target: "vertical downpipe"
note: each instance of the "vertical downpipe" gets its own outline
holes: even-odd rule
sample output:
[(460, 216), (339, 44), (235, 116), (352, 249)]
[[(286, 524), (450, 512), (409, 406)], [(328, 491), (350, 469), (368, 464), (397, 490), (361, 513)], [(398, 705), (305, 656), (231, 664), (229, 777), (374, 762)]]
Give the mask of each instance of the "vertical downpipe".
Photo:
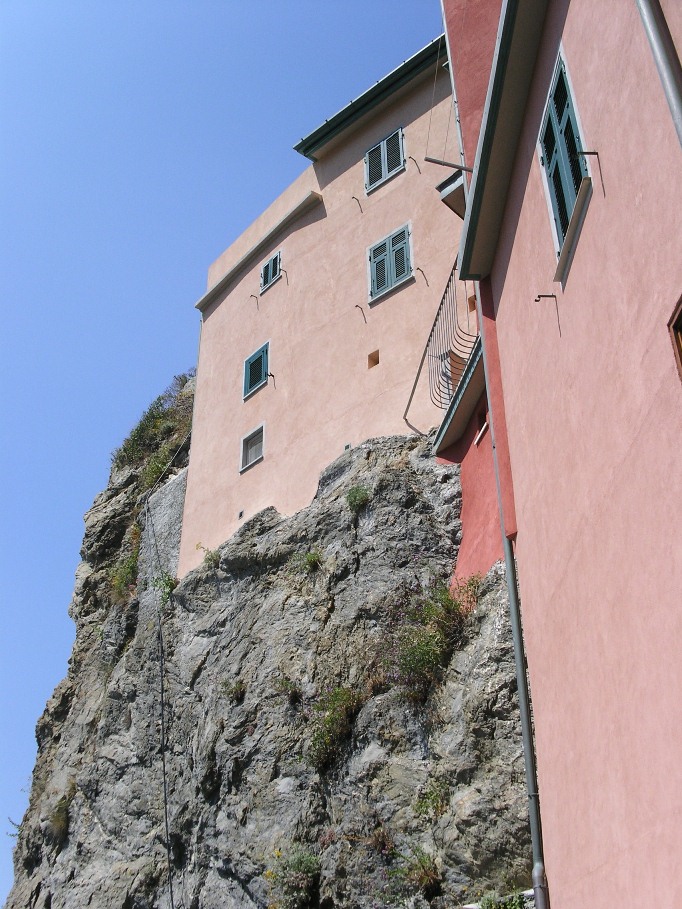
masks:
[(636, 2), (651, 49), (680, 143), (682, 146), (682, 66), (664, 15), (659, 0), (636, 0)]
[(510, 622), (512, 631), (524, 758), (533, 863), (532, 880), (536, 909), (550, 909), (548, 885), (545, 871), (536, 764), (525, 653), (522, 630), (515, 559), (511, 541), (506, 537), (502, 494), (496, 445), (493, 408), (489, 395), (490, 386), (486, 353), (486, 344), (479, 283), (475, 281), (477, 313), (482, 343), (482, 353), (488, 405), (497, 498), (503, 544), (509, 601)]

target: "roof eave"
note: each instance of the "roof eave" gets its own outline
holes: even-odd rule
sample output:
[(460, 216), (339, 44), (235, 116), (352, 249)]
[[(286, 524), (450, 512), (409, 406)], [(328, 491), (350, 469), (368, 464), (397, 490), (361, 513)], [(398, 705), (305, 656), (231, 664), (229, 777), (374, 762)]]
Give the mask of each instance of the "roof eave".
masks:
[(329, 119), (294, 146), (294, 150), (300, 153), (312, 161), (316, 161), (315, 153), (358, 120), (434, 64), (438, 60), (445, 57), (447, 52), (445, 40), (442, 35), (414, 55)]
[(548, 0), (505, 0), (501, 14), (491, 75), (485, 104), (459, 251), (460, 275), (462, 279), (479, 280), (489, 275), (496, 250), (519, 139), (541, 37)]

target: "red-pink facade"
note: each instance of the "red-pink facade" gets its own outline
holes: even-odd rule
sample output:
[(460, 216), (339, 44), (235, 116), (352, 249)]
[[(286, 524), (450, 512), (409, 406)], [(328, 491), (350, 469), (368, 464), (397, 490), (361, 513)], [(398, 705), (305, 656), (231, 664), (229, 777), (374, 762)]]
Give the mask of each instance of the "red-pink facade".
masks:
[[(485, 332), (491, 410), (497, 438), (506, 432), (514, 519), (514, 542), (533, 707), (546, 869), (552, 905), (560, 909), (611, 909), (615, 906), (682, 907), (682, 593), (682, 386), (667, 325), (682, 295), (682, 150), (637, 2), (549, 2), (537, 39), (530, 39), (525, 63), (518, 44), (504, 42), (511, 3), (469, 2), (468, 7), (496, 22), (499, 45), (484, 77), (488, 92), (483, 116), (461, 108), (482, 89), (469, 86), (468, 60), (476, 56), (477, 34), (448, 34), (467, 163), (482, 170), (497, 135), (514, 137), (507, 146), (510, 168), (501, 199), (499, 229), (492, 230), (484, 199), (479, 222), (470, 215), (461, 251), (471, 253), (469, 278), (478, 277), (484, 313), (487, 300), (493, 332)], [(550, 196), (538, 142), (558, 58), (563, 59), (580, 133), (592, 190), (571, 246), (574, 255), (559, 281)], [(678, 59), (682, 53), (682, 4), (660, 3)], [(463, 16), (467, 3), (443, 0), (446, 25)], [(484, 198), (480, 174), (473, 173), (468, 206)], [(528, 82), (508, 101), (511, 79), (522, 83), (525, 64)], [(505, 82), (495, 83), (496, 67), (507, 66)], [(490, 60), (487, 29), (482, 38), (482, 55)], [(518, 1), (517, 23), (532, 4)], [(479, 119), (480, 135), (466, 134)], [(501, 171), (488, 171), (489, 188)]]

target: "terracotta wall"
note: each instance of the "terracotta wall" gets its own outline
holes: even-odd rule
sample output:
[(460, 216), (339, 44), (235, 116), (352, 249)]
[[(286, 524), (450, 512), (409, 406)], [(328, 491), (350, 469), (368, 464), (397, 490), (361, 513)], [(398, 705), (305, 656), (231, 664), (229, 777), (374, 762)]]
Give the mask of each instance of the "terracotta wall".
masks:
[[(424, 160), (430, 118), (430, 143), (441, 150), (448, 135), (447, 155), (455, 154), (448, 73), (440, 67), (432, 114), (433, 73), (427, 74), (413, 89), (360, 124), (320, 158), (210, 269), (211, 286), (311, 188), (321, 192), (324, 201), (277, 237), (231, 283), (205, 314), (200, 348), (193, 433), (179, 567), (180, 576), (202, 560), (196, 543), (214, 549), (260, 509), (272, 505), (286, 515), (306, 505), (314, 496), (320, 471), (343, 452), (345, 444), (355, 445), (373, 436), (428, 430), (440, 421), (441, 412), (430, 403), (425, 381), (420, 384), (406, 425), (402, 418), (426, 339), (456, 254), (459, 220), (440, 200), (435, 188), (448, 171)], [(367, 248), (408, 222), (411, 226), (413, 278), (375, 303), (369, 302)], [(400, 125), (405, 129), (407, 169), (369, 195), (364, 194), (364, 152)], [(242, 401), (243, 360), (269, 341), (271, 380), (246, 401)], [(263, 423), (265, 442), (263, 462), (239, 474), (241, 438)], [(259, 297), (259, 276), (262, 263), (279, 250), (286, 275)], [(379, 365), (368, 369), (368, 355), (379, 350)]]
[[(518, 528), (516, 549), (534, 714), (547, 869), (553, 905), (568, 909), (650, 905), (672, 908), (682, 905), (682, 864), (679, 860), (679, 833), (682, 820), (682, 611), (679, 604), (682, 587), (682, 389), (666, 325), (681, 292), (682, 153), (635, 4), (575, 0), (550, 6), (492, 278)], [(581, 126), (583, 147), (600, 153), (589, 161), (594, 190), (565, 287), (552, 282), (556, 261), (536, 141), (561, 40)], [(535, 302), (536, 295), (550, 293), (557, 298)], [(678, 14), (675, 41), (682, 48)]]
[(485, 393), (479, 401), (464, 433), (458, 442), (446, 449), (438, 459), (439, 463), (457, 463), (461, 465), (460, 475), (462, 491), (462, 504), (461, 515), (462, 535), (454, 575), (455, 580), (463, 580), (475, 574), (485, 575), (492, 565), (503, 557), (502, 539), (494, 473), (491, 434), (488, 423), (487, 403)]
[(496, 43), (497, 29), (502, 4), (501, 0), (442, 0), (442, 9), (451, 57), (451, 64), (459, 112), (465, 157), (464, 164), (470, 167), (474, 164), (475, 156)]

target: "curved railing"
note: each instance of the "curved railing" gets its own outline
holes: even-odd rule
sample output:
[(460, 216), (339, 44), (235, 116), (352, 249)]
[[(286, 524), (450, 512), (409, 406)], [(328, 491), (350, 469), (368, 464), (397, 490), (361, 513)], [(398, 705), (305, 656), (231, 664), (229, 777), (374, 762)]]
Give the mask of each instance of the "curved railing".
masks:
[(478, 335), (475, 313), (470, 311), (466, 293), (459, 293), (465, 299), (458, 299), (458, 282), (454, 264), (434, 320), (426, 346), (425, 352), (428, 363), (429, 389), (432, 402), (442, 409), (447, 408), (455, 392), (464, 371), (465, 366)]

